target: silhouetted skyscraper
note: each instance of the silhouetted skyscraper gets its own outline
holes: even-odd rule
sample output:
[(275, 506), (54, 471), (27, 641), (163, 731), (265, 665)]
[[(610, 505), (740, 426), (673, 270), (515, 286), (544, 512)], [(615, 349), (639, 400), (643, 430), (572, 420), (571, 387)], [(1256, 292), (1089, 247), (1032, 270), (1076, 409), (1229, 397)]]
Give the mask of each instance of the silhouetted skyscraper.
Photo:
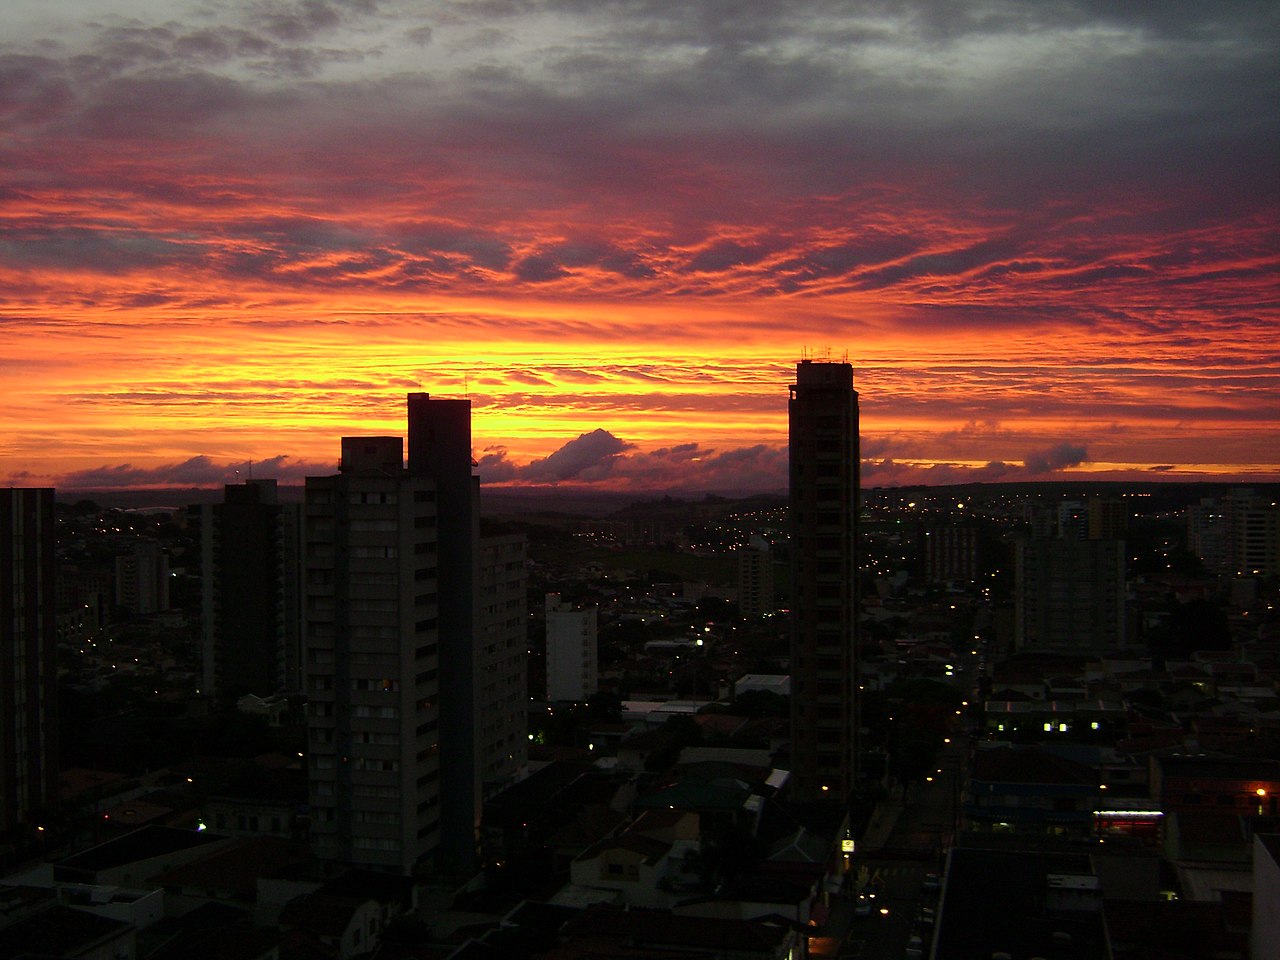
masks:
[[(409, 871), (426, 863), (450, 874), (470, 876), (475, 867), (484, 770), (506, 777), (524, 759), (498, 721), (508, 717), (523, 735), (524, 712), (510, 702), (514, 681), (506, 674), (515, 654), (511, 646), (511, 614), (512, 582), (523, 583), (523, 552), (510, 543), (489, 545), (485, 580), (480, 579), (479, 484), (472, 471), (469, 400), (436, 400), (419, 392), (408, 396), (408, 458), (399, 437), (344, 438), (341, 475), (306, 480), (307, 690), (310, 698), (312, 837), (317, 855), (347, 862)], [(489, 761), (501, 745), (507, 748), (501, 764)]]
[(342, 438), (341, 473), (332, 477), (307, 477), (305, 503), (305, 635), (309, 749), (308, 768), (312, 849), (319, 858), (408, 874), (440, 844), (442, 795), (438, 603), (437, 504), (435, 485), (429, 478), (412, 476), (403, 466), (403, 441), (397, 437)]
[(859, 438), (858, 402), (850, 363), (803, 360), (797, 366), (795, 383), (790, 386), (789, 419), (791, 563), (792, 567), (791, 708), (793, 786), (798, 799), (847, 797), (855, 784), (858, 754), (858, 663), (857, 640), (858, 588)]
[(425, 392), (408, 395), (408, 469), (411, 476), (433, 481), (437, 500), (439, 568), (440, 720), (441, 763), (446, 781), (442, 798), (440, 863), (448, 869), (464, 872), (474, 868), (482, 803), (477, 676), (477, 602), (479, 578), (479, 480), (472, 472), (471, 443), (471, 405), (468, 399), (432, 399)]
[(56, 639), (54, 490), (48, 488), (7, 488), (0, 492), (0, 831), (7, 831), (30, 821), (35, 811), (57, 799), (57, 782)]
[(301, 691), (300, 636), (300, 506), (278, 503), (275, 479), (261, 479), (225, 486), (223, 503), (192, 506), (188, 512), (199, 531), (202, 602), (202, 693), (220, 700), (234, 700), (249, 692), (263, 698), (279, 691)]

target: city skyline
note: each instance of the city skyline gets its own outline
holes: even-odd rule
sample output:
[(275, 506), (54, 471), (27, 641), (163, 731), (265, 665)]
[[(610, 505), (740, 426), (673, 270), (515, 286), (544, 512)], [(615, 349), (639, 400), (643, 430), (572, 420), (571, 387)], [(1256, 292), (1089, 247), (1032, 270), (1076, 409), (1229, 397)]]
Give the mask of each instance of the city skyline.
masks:
[(1132, 11), (1085, 3), (697, 4), (675, 11), (661, 4), (305, 2), (228, 3), (84, 0), (54, 8), (26, 0), (9, 5), (0, 50), (0, 384), (0, 483), (78, 489), (220, 484), (252, 472), (291, 484), (336, 470), (335, 437), (400, 433), (405, 392), (471, 399), (476, 463), (483, 483), (564, 484), (612, 489), (778, 491), (786, 487), (787, 414), (779, 393), (801, 357), (852, 362), (861, 408), (864, 485), (1073, 478), (1280, 480), (1280, 211), (1277, 11), (1269, 4), (1164, 5)]

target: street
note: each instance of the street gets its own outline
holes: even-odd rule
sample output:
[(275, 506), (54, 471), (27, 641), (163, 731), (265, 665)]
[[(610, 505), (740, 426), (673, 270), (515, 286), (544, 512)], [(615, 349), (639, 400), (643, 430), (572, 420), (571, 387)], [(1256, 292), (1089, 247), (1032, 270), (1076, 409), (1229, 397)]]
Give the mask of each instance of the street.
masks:
[(912, 935), (918, 935), (923, 957), (928, 956), (939, 891), (926, 889), (926, 875), (940, 875), (947, 850), (954, 841), (966, 751), (964, 738), (958, 735), (944, 747), (931, 781), (918, 782), (910, 788), (905, 802), (898, 796), (880, 806), (855, 857), (855, 873), (863, 889), (875, 891), (875, 905), (869, 916), (854, 916), (834, 956), (864, 960), (901, 960), (906, 957)]

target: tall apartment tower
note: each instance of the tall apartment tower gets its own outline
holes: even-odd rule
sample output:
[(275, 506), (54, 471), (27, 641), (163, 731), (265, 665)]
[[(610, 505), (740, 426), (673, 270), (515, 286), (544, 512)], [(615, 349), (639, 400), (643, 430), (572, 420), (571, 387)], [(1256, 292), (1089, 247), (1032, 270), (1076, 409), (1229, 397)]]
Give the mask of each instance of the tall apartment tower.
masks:
[(748, 544), (737, 552), (738, 603), (741, 614), (747, 618), (757, 619), (773, 613), (776, 609), (774, 594), (773, 558), (769, 542), (762, 537), (752, 537)]
[(923, 555), (924, 565), (924, 579), (929, 582), (963, 581), (970, 582), (978, 579), (981, 567), (981, 529), (971, 524), (962, 524), (930, 526), (924, 533)]
[(223, 503), (194, 505), (187, 512), (199, 535), (202, 618), (202, 693), (227, 703), (249, 693), (263, 698), (281, 691), (301, 691), (301, 608), (300, 604), (301, 512), (299, 505), (279, 503), (275, 479), (259, 479), (225, 486)]
[(169, 609), (170, 601), (170, 574), (168, 556), (157, 541), (142, 540), (132, 546), (128, 552), (115, 558), (115, 601), (117, 606), (127, 609), (133, 616), (150, 616)]
[(440, 673), (440, 727), (441, 761), (446, 780), (441, 809), (441, 848), (438, 862), (447, 870), (468, 872), (475, 866), (482, 804), (477, 678), (477, 603), (479, 576), (479, 480), (473, 473), (471, 450), (471, 408), (469, 399), (432, 399), (426, 392), (408, 395), (408, 469), (412, 477), (433, 483), (437, 501), (437, 540), (440, 557), (438, 606)]
[(305, 496), (305, 673), (309, 707), (309, 795), (312, 848), (318, 858), (406, 875), (439, 847), (442, 827), (440, 595), (437, 489), (434, 481), (403, 469), (403, 441), (397, 437), (343, 438), (339, 475), (307, 478)]
[(488, 798), (515, 780), (528, 763), (527, 685), (528, 631), (526, 552), (527, 544), (525, 534), (482, 535), (479, 545), (478, 650), (477, 654), (479, 763), (483, 797)]
[(856, 782), (858, 751), (858, 586), (859, 438), (858, 399), (849, 362), (800, 361), (789, 398), (789, 503), (793, 594), (791, 648), (791, 772), (797, 799), (847, 798)]
[(57, 800), (56, 637), (54, 493), (51, 488), (7, 488), (0, 491), (0, 831), (8, 831), (29, 823), (40, 808)]
[(589, 700), (598, 691), (598, 608), (594, 605), (581, 607), (562, 599), (559, 593), (549, 593), (545, 598), (547, 699), (551, 701), (570, 701), (581, 702)]

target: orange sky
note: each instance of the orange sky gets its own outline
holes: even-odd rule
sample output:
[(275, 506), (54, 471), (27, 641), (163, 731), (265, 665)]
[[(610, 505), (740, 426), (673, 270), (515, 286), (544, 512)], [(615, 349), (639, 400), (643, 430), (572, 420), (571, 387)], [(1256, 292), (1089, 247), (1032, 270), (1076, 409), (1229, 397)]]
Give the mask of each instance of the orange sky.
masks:
[(476, 453), (486, 482), (592, 483), (641, 489), (743, 490), (784, 488), (787, 383), (801, 355), (849, 358), (861, 396), (866, 484), (1092, 476), (1280, 480), (1280, 277), (1276, 14), (1251, 4), (1121, 13), (983, 3), (954, 18), (929, 2), (885, 6), (873, 17), (846, 5), (741, 4), (732, 19), (673, 14), (642, 3), (600, 6), (273, 2), (213, 8), (142, 0), (94, 0), (57, 11), (21, 0), (0, 50), (0, 470), (8, 483), (86, 487), (223, 482), (247, 467), (291, 481), (333, 468), (342, 434), (402, 432), (406, 391), (473, 398)]

